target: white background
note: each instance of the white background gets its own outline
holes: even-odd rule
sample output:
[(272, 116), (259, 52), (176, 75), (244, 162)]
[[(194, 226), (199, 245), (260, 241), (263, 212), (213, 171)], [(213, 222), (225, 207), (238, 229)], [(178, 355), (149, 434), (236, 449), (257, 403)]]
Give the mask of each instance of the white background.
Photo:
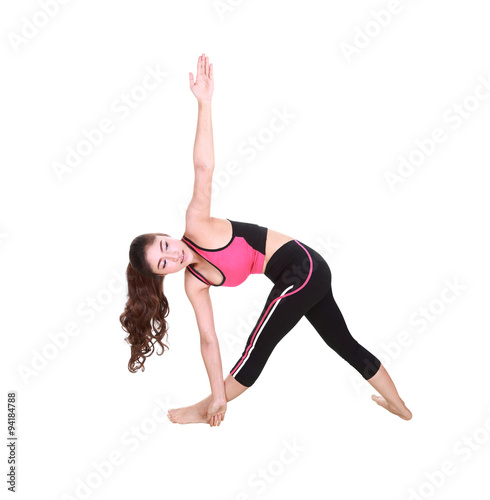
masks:
[[(488, 190), (490, 96), (490, 77), (487, 1), (400, 1), (395, 14), (385, 14), (397, 4), (387, 1), (222, 1), (220, 10), (213, 1), (74, 1), (51, 4), (51, 16), (42, 28), (41, 1), (2, 2), (1, 161), (0, 250), (3, 357), (2, 374), (3, 436), (7, 434), (7, 391), (17, 391), (18, 498), (195, 498), (215, 500), (361, 498), (383, 500), (489, 498), (488, 465), (490, 454), (490, 398), (488, 394), (489, 279)], [(127, 368), (130, 350), (118, 320), (127, 298), (124, 277), (130, 241), (138, 234), (155, 231), (181, 238), (184, 231), (183, 209), (190, 200), (193, 183), (192, 153), (198, 106), (189, 89), (188, 72), (195, 73), (198, 56), (205, 51), (214, 67), (213, 125), (216, 165), (211, 215), (264, 225), (299, 239), (321, 252), (332, 269), (334, 295), (354, 337), (383, 361), (414, 418), (407, 423), (371, 401), (372, 387), (326, 345), (304, 317), (276, 348), (256, 384), (230, 404), (221, 426), (170, 424), (159, 405), (175, 408), (199, 402), (211, 391), (200, 352), (197, 325), (183, 289), (183, 274), (167, 277), (164, 288), (170, 304), (168, 352), (148, 358), (145, 373), (131, 374)], [(265, 276), (253, 275), (240, 287), (211, 289), (225, 377), (238, 358), (272, 285)], [(59, 176), (53, 168), (104, 119), (112, 119), (113, 129), (77, 166)], [(124, 118), (112, 108), (123, 93), (137, 92), (150, 66), (169, 73)], [(397, 174), (401, 156), (408, 158), (438, 128), (446, 137), (391, 189), (385, 173)], [(276, 112), (292, 115), (281, 132), (266, 131)], [(77, 325), (79, 334), (66, 338), (62, 348), (52, 347), (70, 322)], [(245, 154), (243, 146), (250, 136), (261, 137), (261, 150)], [(2, 491), (6, 491), (7, 454), (6, 437), (2, 449)], [(241, 166), (238, 175), (224, 174), (232, 160)], [(448, 282), (459, 284), (458, 295), (448, 292)], [(456, 121), (456, 107), (461, 105), (466, 118)], [(102, 468), (119, 451), (119, 463)], [(422, 308), (428, 308), (431, 320), (422, 320)], [(400, 334), (410, 342), (400, 347)]]

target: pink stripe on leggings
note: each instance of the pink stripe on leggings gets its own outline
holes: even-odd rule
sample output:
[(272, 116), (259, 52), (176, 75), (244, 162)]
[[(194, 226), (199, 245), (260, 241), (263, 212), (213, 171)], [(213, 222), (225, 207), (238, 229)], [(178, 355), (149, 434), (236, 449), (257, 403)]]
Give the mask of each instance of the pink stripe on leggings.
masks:
[(310, 261), (310, 268), (308, 276), (304, 283), (298, 289), (288, 293), (283, 296), (278, 297), (272, 301), (267, 310), (256, 329), (247, 349), (241, 359), (239, 363), (236, 367), (231, 373), (232, 376), (240, 367), (247, 356), (250, 349), (254, 342), (255, 337), (262, 323), (269, 312), (270, 309), (276, 301), (299, 292), (308, 282), (311, 276), (312, 272), (312, 260), (310, 255), (306, 248), (302, 245), (295, 239), (294, 241), (304, 249), (308, 256)]

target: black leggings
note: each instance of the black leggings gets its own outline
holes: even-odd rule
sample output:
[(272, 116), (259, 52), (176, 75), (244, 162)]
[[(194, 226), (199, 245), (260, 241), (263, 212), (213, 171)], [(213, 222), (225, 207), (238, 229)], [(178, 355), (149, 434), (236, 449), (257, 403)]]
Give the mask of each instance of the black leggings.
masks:
[(372, 354), (357, 342), (350, 333), (332, 294), (330, 268), (322, 256), (316, 251), (298, 240), (291, 240), (280, 247), (270, 258), (264, 273), (274, 284), (261, 314), (247, 341), (244, 351), (230, 373), (240, 384), (249, 387), (257, 380), (274, 348), (285, 335), (305, 316), (328, 345), (359, 372), (366, 380), (375, 375), (381, 364), (378, 358)]

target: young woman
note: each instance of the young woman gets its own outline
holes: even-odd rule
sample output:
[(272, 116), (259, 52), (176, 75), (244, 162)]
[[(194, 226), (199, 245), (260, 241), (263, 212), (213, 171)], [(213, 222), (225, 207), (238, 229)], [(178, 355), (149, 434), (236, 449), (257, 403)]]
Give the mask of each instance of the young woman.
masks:
[[(127, 272), (128, 286), (128, 301), (120, 319), (124, 330), (129, 334), (125, 339), (131, 346), (130, 371), (144, 370), (144, 362), (154, 351), (155, 342), (162, 347), (161, 355), (168, 346), (161, 342), (167, 330), (168, 301), (163, 292), (164, 276), (184, 271), (185, 292), (194, 310), (200, 335), (201, 351), (210, 382), (211, 395), (193, 406), (169, 410), (168, 417), (174, 423), (207, 423), (211, 426), (219, 426), (225, 415), (228, 403), (254, 384), (278, 342), (305, 316), (326, 343), (361, 374), (382, 396), (371, 396), (376, 403), (405, 420), (413, 416), (400, 397), (391, 378), (379, 360), (352, 337), (332, 294), (330, 269), (323, 257), (312, 248), (292, 237), (253, 223), (210, 217), (211, 188), (214, 165), (214, 156), (211, 111), (211, 101), (214, 85), (213, 66), (203, 53), (198, 59), (196, 79), (189, 73), (191, 91), (198, 100), (198, 120), (193, 154), (195, 177), (193, 195), (186, 212), (185, 231), (181, 239), (175, 239), (164, 233), (142, 234), (131, 242)], [(243, 352), (224, 381), (218, 341), (214, 326), (212, 306), (209, 291), (210, 286), (238, 286), (251, 274), (264, 274), (274, 283), (262, 312), (246, 343)]]

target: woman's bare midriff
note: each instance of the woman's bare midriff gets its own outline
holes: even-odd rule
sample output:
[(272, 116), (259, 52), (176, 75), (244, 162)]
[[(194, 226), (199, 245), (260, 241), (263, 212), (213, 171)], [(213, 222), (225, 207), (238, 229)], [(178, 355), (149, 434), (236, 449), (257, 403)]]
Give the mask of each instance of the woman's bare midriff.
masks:
[(295, 238), (293, 238), (284, 234), (268, 228), (267, 234), (266, 249), (266, 253), (262, 273), (264, 273), (266, 267), (268, 262), (274, 253), (283, 245), (289, 241), (291, 241)]
[[(184, 234), (201, 247), (206, 248), (220, 248), (228, 244), (232, 236), (232, 231), (231, 224), (228, 220), (213, 217), (208, 225), (199, 224), (199, 233), (186, 229)], [(266, 250), (262, 273), (265, 271), (267, 264), (274, 253), (283, 245), (294, 238), (274, 230), (267, 228)], [(218, 270), (197, 254), (197, 258), (200, 264), (194, 268), (200, 272), (214, 283), (221, 283), (222, 277)]]

